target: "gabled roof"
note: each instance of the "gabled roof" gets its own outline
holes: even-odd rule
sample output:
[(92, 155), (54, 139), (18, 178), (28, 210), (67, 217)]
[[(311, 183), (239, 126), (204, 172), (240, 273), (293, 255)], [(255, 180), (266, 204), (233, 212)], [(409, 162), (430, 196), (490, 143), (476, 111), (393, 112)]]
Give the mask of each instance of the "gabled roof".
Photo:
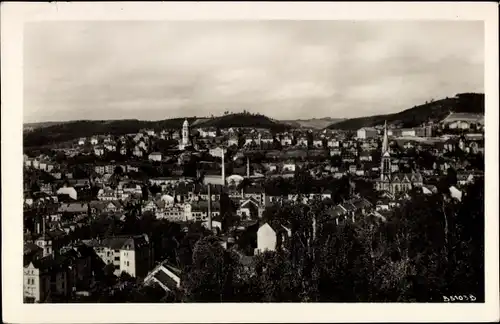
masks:
[(267, 225), (275, 232), (278, 233), (285, 231), (290, 232), (289, 224), (283, 223), (283, 222), (279, 220), (273, 219), (262, 224), (259, 228), (259, 229), (264, 226)]
[(59, 212), (78, 213), (82, 213), (87, 212), (88, 208), (88, 205), (85, 203), (62, 203), (60, 207), (58, 209)]
[(461, 121), (480, 122), (484, 122), (484, 115), (469, 113), (450, 113), (443, 121), (444, 123), (448, 123), (456, 121)]
[(260, 203), (256, 201), (255, 200), (253, 197), (249, 197), (251, 198), (244, 200), (246, 201), (241, 202), (241, 203), (240, 207), (244, 207), (250, 204), (254, 205), (255, 207), (259, 207), (260, 205)]
[(23, 251), (24, 255), (27, 255), (38, 252), (42, 250), (42, 248), (33, 243), (26, 243), (25, 242)]

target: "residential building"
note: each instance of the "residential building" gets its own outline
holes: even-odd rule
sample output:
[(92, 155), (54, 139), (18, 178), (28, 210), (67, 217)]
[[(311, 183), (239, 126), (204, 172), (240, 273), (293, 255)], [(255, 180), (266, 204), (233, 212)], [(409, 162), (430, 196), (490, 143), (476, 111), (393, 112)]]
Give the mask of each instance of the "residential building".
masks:
[(377, 137), (378, 133), (376, 129), (374, 128), (368, 127), (364, 127), (358, 130), (357, 131), (357, 138), (360, 139), (366, 139), (373, 138)]
[(166, 262), (163, 262), (155, 267), (146, 277), (144, 280), (144, 285), (158, 285), (167, 292), (168, 291), (174, 291), (180, 288), (181, 279), (182, 271), (170, 265)]
[(161, 161), (162, 159), (162, 153), (158, 152), (154, 152), (150, 154), (149, 153), (148, 159), (151, 161)]
[(120, 275), (123, 271), (134, 277), (146, 277), (150, 264), (150, 249), (148, 236), (145, 233), (144, 235), (130, 236), (117, 236), (97, 241), (93, 241), (86, 243), (93, 247), (96, 253), (106, 265), (111, 264), (115, 267), (114, 275)]
[(277, 221), (272, 222), (266, 222), (260, 226), (257, 232), (257, 247), (254, 253), (262, 253), (266, 251), (275, 251), (285, 247), (285, 244), (292, 235), (291, 229)]

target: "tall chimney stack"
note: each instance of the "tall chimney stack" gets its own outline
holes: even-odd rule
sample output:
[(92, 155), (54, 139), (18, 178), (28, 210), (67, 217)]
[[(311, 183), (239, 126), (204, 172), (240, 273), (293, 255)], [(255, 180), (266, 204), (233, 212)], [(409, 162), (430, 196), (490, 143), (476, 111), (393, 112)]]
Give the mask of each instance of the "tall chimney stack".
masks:
[(224, 159), (225, 151), (226, 150), (222, 149), (222, 185), (225, 186), (225, 164)]
[(246, 172), (247, 174), (247, 178), (251, 177), (250, 176), (250, 168), (249, 157), (247, 157), (247, 168)]
[(317, 224), (316, 219), (316, 215), (313, 215), (312, 224), (312, 237), (313, 241), (316, 240)]
[(211, 205), (211, 189), (210, 191), (211, 186), (212, 185), (208, 184), (208, 228), (211, 232), (212, 230), (212, 222)]

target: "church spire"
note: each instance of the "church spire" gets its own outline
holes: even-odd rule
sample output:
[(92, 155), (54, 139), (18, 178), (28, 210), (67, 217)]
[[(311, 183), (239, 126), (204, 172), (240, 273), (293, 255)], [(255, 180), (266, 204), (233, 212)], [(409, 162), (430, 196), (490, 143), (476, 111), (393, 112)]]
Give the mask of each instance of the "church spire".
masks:
[(383, 139), (382, 146), (382, 155), (387, 152), (389, 148), (388, 141), (387, 123), (385, 120), (384, 129)]
[(387, 127), (387, 122), (385, 121), (384, 127), (384, 131), (382, 145), (381, 168), (380, 166), (381, 176), (381, 180), (385, 181), (386, 180), (390, 178), (391, 170), (391, 159), (389, 151), (389, 145)]

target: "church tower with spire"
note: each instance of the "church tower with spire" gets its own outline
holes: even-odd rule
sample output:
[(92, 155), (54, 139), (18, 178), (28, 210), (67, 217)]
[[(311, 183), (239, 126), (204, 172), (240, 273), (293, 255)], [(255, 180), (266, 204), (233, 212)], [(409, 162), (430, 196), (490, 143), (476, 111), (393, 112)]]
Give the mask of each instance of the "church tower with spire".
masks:
[(384, 127), (384, 131), (382, 144), (381, 159), (381, 165), (380, 169), (381, 177), (380, 181), (389, 181), (391, 177), (391, 158), (390, 154), (388, 137), (387, 126), (387, 122), (385, 122)]
[(423, 177), (419, 172), (403, 173), (392, 173), (391, 157), (388, 137), (387, 122), (384, 123), (384, 132), (382, 142), (380, 173), (380, 179), (376, 181), (377, 189), (383, 191), (387, 191), (394, 195), (407, 192), (415, 187), (421, 187), (423, 184)]

